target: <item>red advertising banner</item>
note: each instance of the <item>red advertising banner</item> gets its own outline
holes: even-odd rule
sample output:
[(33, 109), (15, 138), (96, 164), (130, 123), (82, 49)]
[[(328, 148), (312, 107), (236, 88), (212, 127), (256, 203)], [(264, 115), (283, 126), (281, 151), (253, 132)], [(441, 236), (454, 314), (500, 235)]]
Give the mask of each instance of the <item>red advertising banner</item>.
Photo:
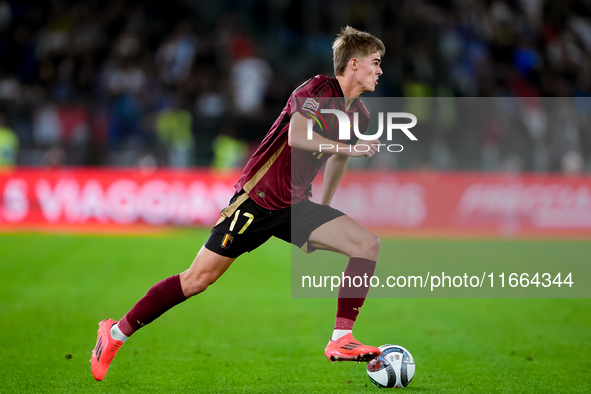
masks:
[[(538, 235), (561, 236), (591, 236), (591, 177), (566, 177), (558, 175), (531, 175), (468, 173), (399, 172), (351, 172), (343, 179), (335, 196), (332, 205), (348, 214), (367, 227), (385, 230), (400, 230), (399, 234), (446, 235), (453, 236), (490, 235), (495, 236)], [(314, 190), (322, 190), (317, 186)]]
[(227, 205), (234, 192), (233, 186), (239, 174), (233, 173), (220, 173), (207, 170), (176, 171), (162, 170), (147, 174), (134, 170), (102, 169), (68, 169), (54, 170), (32, 169), (19, 169), (11, 173), (0, 173), (0, 227), (58, 225), (70, 225), (82, 227), (150, 225), (210, 225), (218, 220), (220, 211)]
[[(557, 175), (516, 175), (465, 173), (350, 171), (345, 175), (331, 205), (345, 212), (365, 226), (382, 232), (400, 235), (465, 236), (530, 236), (543, 235), (565, 237), (576, 236), (591, 237), (591, 177), (565, 177)], [(209, 170), (160, 170), (147, 175), (133, 169), (54, 169), (20, 169), (0, 174), (0, 229), (8, 230), (20, 227), (57, 227), (66, 225), (75, 228), (128, 228), (167, 225), (212, 226), (232, 196), (238, 173), (220, 173)], [(314, 200), (320, 199), (322, 178), (320, 174), (314, 185)]]

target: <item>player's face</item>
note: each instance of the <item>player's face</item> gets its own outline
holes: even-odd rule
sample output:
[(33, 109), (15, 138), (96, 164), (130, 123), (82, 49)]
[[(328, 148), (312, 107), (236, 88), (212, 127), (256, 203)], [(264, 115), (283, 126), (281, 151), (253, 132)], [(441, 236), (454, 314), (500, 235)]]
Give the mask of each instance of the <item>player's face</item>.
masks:
[(378, 82), (378, 78), (383, 73), (380, 66), (381, 60), (381, 56), (379, 52), (374, 53), (369, 55), (358, 60), (356, 75), (358, 81), (361, 85), (363, 90), (362, 92), (373, 92)]

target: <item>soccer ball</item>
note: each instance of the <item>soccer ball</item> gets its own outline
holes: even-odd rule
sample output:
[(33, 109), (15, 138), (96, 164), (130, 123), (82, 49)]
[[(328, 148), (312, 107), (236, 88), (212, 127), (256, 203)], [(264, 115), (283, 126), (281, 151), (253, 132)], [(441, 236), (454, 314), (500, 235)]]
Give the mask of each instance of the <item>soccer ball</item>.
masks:
[(412, 381), (415, 371), (415, 363), (411, 353), (402, 346), (394, 345), (384, 345), (379, 347), (381, 351), (381, 355), (369, 362), (367, 366), (367, 373), (372, 383), (380, 388), (404, 388)]

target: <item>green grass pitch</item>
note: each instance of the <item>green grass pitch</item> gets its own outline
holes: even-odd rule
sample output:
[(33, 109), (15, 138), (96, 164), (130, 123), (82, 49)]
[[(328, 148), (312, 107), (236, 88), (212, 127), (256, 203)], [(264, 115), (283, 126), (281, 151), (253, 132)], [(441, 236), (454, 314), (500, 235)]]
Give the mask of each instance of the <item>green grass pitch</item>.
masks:
[[(335, 299), (293, 299), (290, 295), (290, 246), (275, 239), (240, 260), (206, 292), (178, 306), (135, 335), (122, 347), (103, 382), (96, 382), (91, 376), (89, 358), (96, 339), (97, 321), (110, 317), (118, 320), (153, 283), (186, 269), (209, 232), (205, 230), (181, 230), (163, 235), (112, 236), (24, 234), (0, 234), (0, 392), (111, 393), (193, 392), (214, 393), (374, 393), (379, 390), (369, 383), (363, 363), (329, 363), (322, 354), (332, 328), (336, 306)], [(416, 359), (416, 375), (406, 391), (440, 393), (591, 393), (591, 299), (368, 299), (354, 331), (358, 340), (372, 344), (398, 343), (408, 348)], [(549, 247), (546, 241), (383, 240), (401, 262), (419, 258), (441, 258), (440, 247), (457, 244), (459, 252), (475, 254), (459, 257), (477, 259), (479, 246), (528, 258), (541, 247)], [(591, 261), (591, 242), (552, 242), (550, 260), (562, 255), (585, 262)], [(460, 247), (471, 241), (471, 248)]]

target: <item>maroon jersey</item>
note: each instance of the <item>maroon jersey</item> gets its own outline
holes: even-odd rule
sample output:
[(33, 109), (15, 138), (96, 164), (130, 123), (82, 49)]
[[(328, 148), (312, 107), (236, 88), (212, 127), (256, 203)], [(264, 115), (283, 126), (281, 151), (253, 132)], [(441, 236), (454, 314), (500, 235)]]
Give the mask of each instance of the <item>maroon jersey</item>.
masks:
[(320, 114), (321, 109), (337, 109), (347, 113), (353, 126), (353, 113), (359, 113), (358, 121), (360, 133), (364, 133), (369, 124), (369, 113), (361, 101), (356, 98), (347, 112), (345, 108), (345, 102), (339, 82), (336, 78), (318, 75), (304, 83), (293, 91), (285, 107), (245, 167), (235, 187), (238, 192), (243, 188), (248, 191), (250, 198), (263, 208), (273, 210), (285, 208), (310, 196), (311, 183), (331, 154), (306, 151), (290, 147), (287, 143), (291, 116), (296, 111), (314, 122), (314, 131), (328, 139), (353, 144), (357, 141), (353, 132), (349, 141), (339, 140), (339, 129), (335, 114)]

